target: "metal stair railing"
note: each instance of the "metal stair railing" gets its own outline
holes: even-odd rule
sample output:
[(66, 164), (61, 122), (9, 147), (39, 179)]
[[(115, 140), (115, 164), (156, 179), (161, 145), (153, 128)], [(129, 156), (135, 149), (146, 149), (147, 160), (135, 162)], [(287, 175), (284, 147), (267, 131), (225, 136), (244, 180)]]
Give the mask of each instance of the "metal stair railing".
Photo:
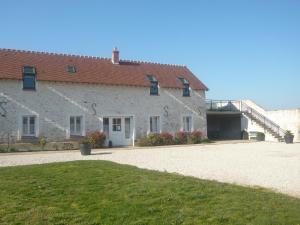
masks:
[(241, 102), (241, 112), (242, 112), (248, 115), (254, 119), (258, 121), (262, 124), (264, 128), (270, 129), (271, 131), (277, 135), (277, 138), (283, 138), (285, 134), (286, 131), (281, 128), (280, 127), (280, 126), (269, 119), (265, 116), (260, 113), (256, 110), (251, 107), (242, 101)]

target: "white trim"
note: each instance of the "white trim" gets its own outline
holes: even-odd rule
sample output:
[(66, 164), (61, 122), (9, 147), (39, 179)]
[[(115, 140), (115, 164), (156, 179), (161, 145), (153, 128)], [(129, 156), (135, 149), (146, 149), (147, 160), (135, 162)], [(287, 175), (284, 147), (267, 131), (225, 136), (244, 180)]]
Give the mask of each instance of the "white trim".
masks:
[(24, 89), (24, 73), (22, 73), (21, 87), (23, 91), (37, 91), (38, 87), (37, 77), (37, 73), (35, 71), (35, 89)]
[[(70, 138), (72, 135), (77, 136), (75, 135), (84, 136), (86, 135), (86, 130), (85, 115), (83, 114), (70, 114), (67, 119), (68, 123), (67, 121), (68, 127), (66, 128), (67, 138)], [(73, 117), (80, 117), (82, 118), (81, 125), (81, 130), (80, 134), (71, 134), (70, 127), (70, 118)]]
[(132, 116), (133, 131), (132, 132), (132, 145), (134, 148), (135, 144), (135, 116)]
[[(21, 140), (22, 138), (22, 136), (34, 137), (38, 137), (39, 135), (39, 115), (31, 114), (23, 114), (19, 116), (18, 125), (18, 140)], [(23, 134), (23, 118), (26, 117), (33, 117), (35, 118), (34, 123), (35, 121), (34, 128), (34, 132), (35, 130), (34, 134)]]
[(180, 130), (183, 131), (184, 131), (184, 125), (183, 118), (186, 117), (190, 117), (191, 119), (190, 123), (191, 129), (190, 133), (191, 132), (195, 131), (194, 130), (194, 116), (191, 114), (182, 114), (181, 117), (181, 126)]
[(104, 118), (108, 118), (109, 120), (109, 134), (106, 138), (106, 141), (108, 141), (110, 137), (109, 137), (112, 133), (110, 132), (113, 132), (111, 128), (112, 128), (112, 118), (121, 118), (121, 124), (123, 120), (124, 122), (124, 124), (122, 124), (122, 132), (124, 128), (124, 135), (125, 135), (125, 122), (125, 118), (130, 118), (130, 132), (132, 132), (132, 136), (129, 138), (125, 138), (125, 136), (124, 137), (124, 140), (127, 141), (130, 139), (132, 139), (132, 146), (135, 146), (136, 129), (135, 126), (136, 122), (135, 115), (125, 114), (122, 115), (118, 114), (114, 114), (106, 115), (106, 114), (101, 116), (102, 120), (100, 123), (101, 131), (104, 132), (103, 125)]

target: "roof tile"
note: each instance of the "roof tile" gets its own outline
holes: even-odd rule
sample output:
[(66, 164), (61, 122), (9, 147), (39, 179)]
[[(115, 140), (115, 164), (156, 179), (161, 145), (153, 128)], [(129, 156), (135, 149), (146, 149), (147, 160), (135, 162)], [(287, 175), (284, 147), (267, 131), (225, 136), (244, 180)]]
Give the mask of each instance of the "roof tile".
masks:
[[(79, 83), (88, 83), (110, 85), (119, 85), (140, 86), (149, 87), (150, 83), (145, 75), (150, 74), (154, 75), (161, 87), (176, 88), (182, 88), (182, 83), (176, 78), (183, 77), (189, 81), (192, 88), (198, 90), (208, 90), (206, 86), (185, 66), (171, 65), (155, 63), (121, 60), (119, 64), (113, 64), (109, 58), (105, 58), (81, 56), (61, 54), (27, 51), (4, 49), (0, 49), (0, 79), (22, 79), (22, 70), (23, 66), (35, 66), (37, 73), (37, 80), (42, 81), (72, 82)], [(65, 67), (69, 65), (76, 67), (76, 73), (68, 73)]]

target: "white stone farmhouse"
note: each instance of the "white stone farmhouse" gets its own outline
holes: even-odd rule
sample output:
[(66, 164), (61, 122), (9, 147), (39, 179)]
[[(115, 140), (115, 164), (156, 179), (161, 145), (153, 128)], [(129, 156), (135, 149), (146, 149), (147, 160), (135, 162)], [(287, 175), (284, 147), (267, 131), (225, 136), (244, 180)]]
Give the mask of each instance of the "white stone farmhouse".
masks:
[(135, 61), (119, 60), (119, 50), (113, 49), (112, 59), (82, 56), (4, 49), (0, 49), (0, 137), (5, 138), (7, 134), (19, 141), (30, 141), (37, 140), (40, 136), (44, 136), (49, 140), (66, 140), (83, 136), (90, 131), (104, 131), (114, 146), (133, 145), (136, 140), (150, 133), (186, 131), (200, 130), (207, 134), (205, 95), (207, 88), (186, 66), (170, 65)]

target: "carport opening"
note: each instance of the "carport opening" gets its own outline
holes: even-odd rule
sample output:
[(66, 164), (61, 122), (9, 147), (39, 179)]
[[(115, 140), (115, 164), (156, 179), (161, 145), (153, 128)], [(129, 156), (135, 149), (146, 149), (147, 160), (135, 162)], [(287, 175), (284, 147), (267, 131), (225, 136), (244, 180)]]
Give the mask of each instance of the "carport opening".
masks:
[(212, 140), (237, 140), (242, 139), (241, 130), (241, 115), (240, 113), (236, 114), (232, 114), (224, 112), (225, 113), (211, 114), (207, 114), (207, 128), (208, 138)]

